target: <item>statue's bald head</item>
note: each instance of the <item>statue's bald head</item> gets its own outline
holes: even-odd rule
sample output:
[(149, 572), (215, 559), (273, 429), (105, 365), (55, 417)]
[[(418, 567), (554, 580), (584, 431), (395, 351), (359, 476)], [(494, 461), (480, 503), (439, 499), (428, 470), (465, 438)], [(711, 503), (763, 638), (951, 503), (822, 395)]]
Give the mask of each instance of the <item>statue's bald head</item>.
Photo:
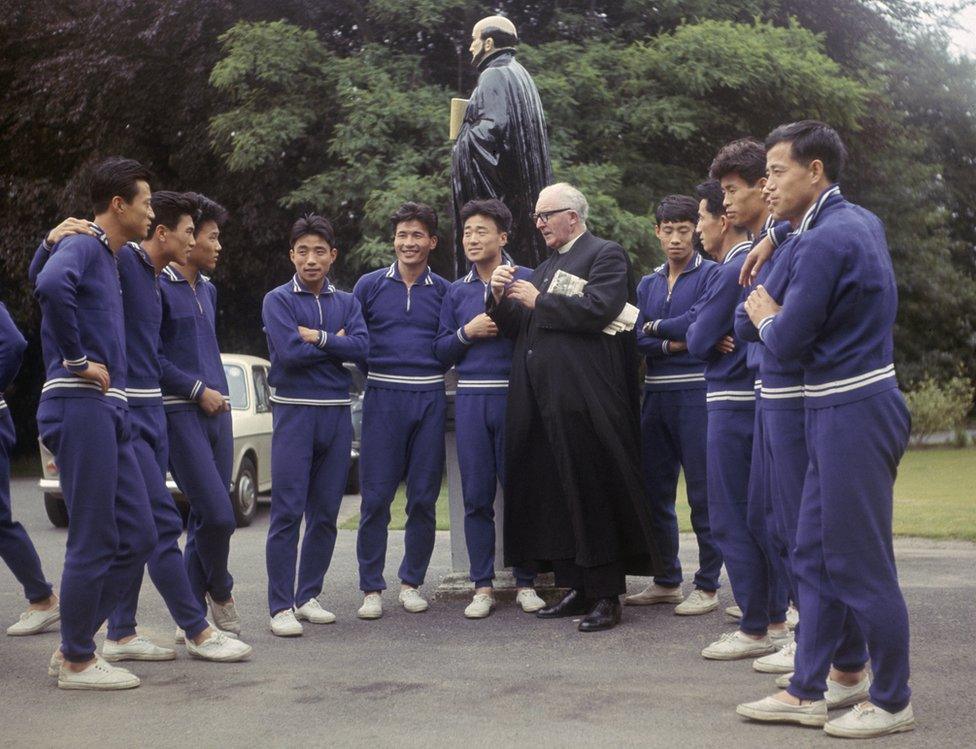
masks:
[(477, 65), (487, 56), (496, 51), (503, 49), (514, 48), (518, 42), (517, 30), (512, 22), (504, 16), (496, 15), (481, 19), (475, 25), (472, 31), (472, 42), (470, 48), (473, 63)]

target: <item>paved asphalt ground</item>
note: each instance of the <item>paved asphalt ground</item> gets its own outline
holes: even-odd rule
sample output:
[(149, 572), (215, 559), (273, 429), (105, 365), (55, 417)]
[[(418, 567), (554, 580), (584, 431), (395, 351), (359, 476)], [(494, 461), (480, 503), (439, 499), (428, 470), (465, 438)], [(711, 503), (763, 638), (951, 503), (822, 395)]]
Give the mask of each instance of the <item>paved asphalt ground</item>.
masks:
[[(254, 525), (233, 537), (231, 565), (246, 639), (256, 649), (251, 663), (213, 664), (191, 660), (180, 646), (177, 661), (129, 666), (144, 680), (140, 689), (110, 694), (59, 691), (44, 670), (58, 639), (55, 633), (19, 639), (0, 636), (0, 746), (128, 747), (395, 746), (550, 746), (739, 747), (839, 745), (819, 730), (744, 723), (733, 713), (736, 703), (771, 693), (773, 677), (752, 672), (749, 662), (704, 662), (698, 650), (733, 625), (720, 612), (693, 618), (674, 617), (669, 606), (625, 609), (623, 625), (610, 632), (582, 635), (569, 620), (539, 621), (506, 604), (484, 621), (465, 621), (462, 602), (435, 602), (426, 614), (409, 614), (397, 607), (394, 594), (385, 595), (386, 614), (380, 621), (359, 621), (354, 531), (341, 531), (322, 603), (340, 617), (335, 625), (307, 626), (304, 638), (278, 639), (269, 634), (265, 598), (264, 542), (269, 516), (263, 507)], [(912, 618), (913, 702), (919, 724), (915, 732), (885, 739), (884, 746), (976, 747), (976, 701), (973, 696), (976, 631), (976, 544), (907, 540), (896, 543), (902, 581)], [(13, 487), (14, 513), (30, 530), (49, 575), (58, 578), (66, 533), (49, 525), (32, 481), (16, 480)], [(147, 577), (140, 613), (140, 631), (172, 646), (174, 628)], [(0, 564), (0, 617), (13, 622), (23, 606), (22, 592), (6, 568)], [(426, 588), (429, 593), (450, 568), (448, 535), (440, 532)], [(402, 533), (393, 532), (387, 572), (394, 574), (402, 551)], [(694, 541), (687, 538), (682, 555), (687, 572), (693, 569)], [(630, 590), (639, 589), (644, 580), (631, 579)], [(731, 601), (724, 587), (723, 604)]]

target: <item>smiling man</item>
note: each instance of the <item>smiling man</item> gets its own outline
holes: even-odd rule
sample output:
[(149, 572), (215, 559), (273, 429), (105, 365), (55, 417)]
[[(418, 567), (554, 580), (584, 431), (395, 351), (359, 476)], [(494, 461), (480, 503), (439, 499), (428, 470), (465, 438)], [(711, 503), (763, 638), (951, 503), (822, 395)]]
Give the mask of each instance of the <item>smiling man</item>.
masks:
[[(620, 622), (619, 596), (625, 592), (625, 574), (652, 575), (661, 571), (640, 471), (640, 438), (636, 340), (633, 332), (604, 332), (629, 302), (636, 301), (633, 273), (628, 255), (619, 244), (593, 236), (586, 228), (589, 206), (585, 196), (572, 185), (561, 183), (542, 189), (536, 204), (536, 224), (552, 254), (527, 280), (516, 279), (517, 268), (501, 264), (493, 271), (486, 309), (503, 334), (515, 339), (506, 420), (505, 563), (554, 571), (557, 585), (570, 589), (561, 601), (536, 613), (541, 619), (584, 615), (578, 627), (583, 633), (610, 629)], [(571, 295), (555, 291), (574, 288)]]
[[(453, 283), (441, 308), (440, 331), (434, 345), (435, 354), (446, 366), (455, 365), (458, 375), (455, 421), (457, 451), (465, 512), (464, 533), (470, 564), (470, 577), (475, 586), (474, 598), (464, 613), (469, 618), (484, 618), (490, 614), (495, 604), (492, 588), (495, 558), (495, 521), (494, 506), (498, 481), (504, 483), (505, 471), (504, 452), (506, 398), (513, 346), (511, 340), (498, 336), (498, 328), (484, 310), (492, 273), (501, 264), (512, 264), (504, 252), (513, 217), (502, 201), (492, 200), (468, 202), (462, 209), (463, 243), (471, 268), (467, 274)], [(514, 568), (517, 589), (516, 601), (525, 612), (534, 613), (545, 605), (533, 589), (534, 574), (531, 569)], [(515, 274), (516, 279), (529, 278), (531, 271), (520, 267)]]
[[(335, 615), (323, 608), (318, 600), (336, 541), (336, 522), (349, 468), (352, 437), (350, 377), (342, 362), (362, 361), (368, 351), (368, 337), (359, 302), (352, 294), (337, 290), (327, 277), (338, 254), (334, 229), (326, 218), (311, 213), (297, 220), (291, 229), (289, 257), (295, 269), (294, 277), (265, 296), (262, 315), (271, 360), (270, 383), (273, 387), (272, 498), (266, 557), (271, 631), (277, 636), (298, 636), (304, 631), (300, 619), (320, 625), (335, 622)], [(306, 521), (299, 562), (298, 541), (303, 516)]]
[(395, 261), (390, 265), (362, 276), (352, 292), (360, 302), (369, 334), (369, 350), (366, 358), (367, 388), (363, 404), (362, 447), (360, 462), (362, 501), (357, 546), (361, 588), (365, 599), (357, 615), (365, 620), (382, 617), (382, 592), (386, 587), (384, 575), (390, 508), (400, 482), (406, 480), (405, 554), (398, 573), (400, 584), (399, 601), (409, 613), (425, 612), (429, 605), (417, 589), (423, 584), (434, 546), (436, 521), (435, 508), (442, 481), (445, 455), (444, 437), (446, 413), (443, 364), (434, 355), (433, 342), (438, 330), (442, 302), (450, 283), (431, 271), (427, 259), (437, 245), (437, 213), (427, 205), (408, 201), (391, 216)]
[[(654, 529), (666, 568), (646, 589), (625, 599), (627, 605), (677, 603), (675, 614), (700, 615), (716, 609), (722, 554), (710, 536), (706, 467), (706, 414), (704, 362), (688, 354), (684, 336), (691, 322), (693, 305), (702, 295), (716, 263), (703, 259), (694, 249), (694, 235), (699, 213), (699, 203), (689, 196), (670, 195), (657, 206), (655, 232), (667, 261), (639, 282), (637, 293), (639, 316), (637, 326), (637, 344), (646, 361), (645, 392), (641, 416), (643, 473), (654, 520)], [(678, 554), (678, 529), (675, 508), (679, 470), (684, 469), (692, 523), (698, 541), (699, 565), (692, 592), (686, 600), (681, 592), (682, 572)]]

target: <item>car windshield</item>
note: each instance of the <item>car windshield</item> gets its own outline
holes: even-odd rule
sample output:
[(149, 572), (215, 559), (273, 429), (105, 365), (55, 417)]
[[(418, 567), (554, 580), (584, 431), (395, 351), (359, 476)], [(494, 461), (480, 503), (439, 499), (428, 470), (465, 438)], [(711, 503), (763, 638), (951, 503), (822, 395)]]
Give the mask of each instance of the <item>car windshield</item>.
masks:
[(230, 401), (232, 409), (246, 409), (248, 406), (248, 397), (245, 377), (245, 373), (242, 367), (236, 365), (224, 364), (224, 369), (228, 384)]

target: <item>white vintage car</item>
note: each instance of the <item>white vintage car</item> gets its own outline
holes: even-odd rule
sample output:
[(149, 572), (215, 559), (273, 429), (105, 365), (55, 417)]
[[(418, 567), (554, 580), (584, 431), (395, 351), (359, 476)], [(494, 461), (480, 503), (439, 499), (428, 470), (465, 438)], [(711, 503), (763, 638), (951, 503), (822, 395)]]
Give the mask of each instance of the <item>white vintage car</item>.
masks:
[[(269, 361), (261, 358), (236, 354), (222, 354), (222, 360), (228, 383), (232, 413), (234, 441), (233, 485), (230, 495), (238, 525), (245, 526), (250, 524), (256, 512), (259, 494), (267, 494), (271, 488), (271, 452), (272, 418), (268, 380)], [(57, 467), (52, 454), (40, 443), (40, 453), (43, 475), (39, 482), (49, 519), (56, 527), (67, 527), (68, 516), (59, 481)], [(167, 475), (167, 486), (177, 499), (182, 510), (186, 512), (186, 501), (171, 476)]]

